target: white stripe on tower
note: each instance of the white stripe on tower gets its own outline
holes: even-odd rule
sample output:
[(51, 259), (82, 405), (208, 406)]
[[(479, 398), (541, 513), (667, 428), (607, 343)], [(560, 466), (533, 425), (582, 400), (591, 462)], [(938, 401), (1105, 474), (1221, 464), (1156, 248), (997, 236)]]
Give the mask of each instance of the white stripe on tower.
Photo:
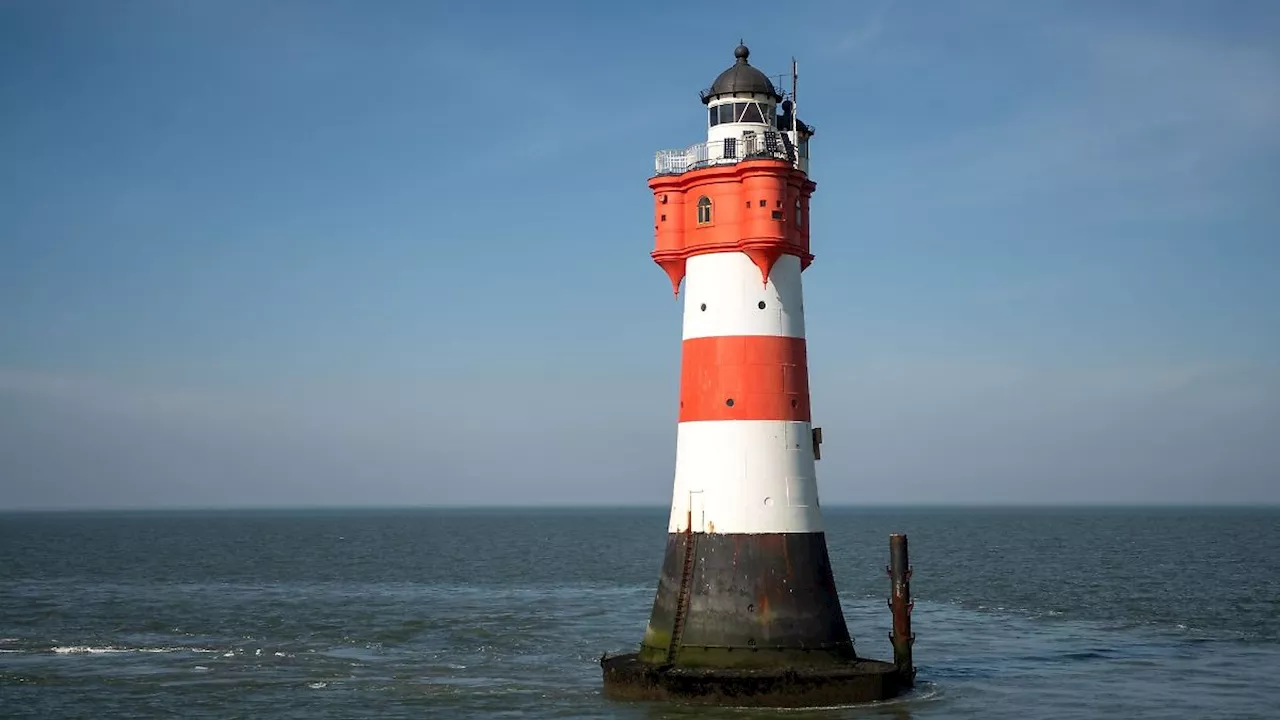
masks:
[[(800, 258), (784, 254), (774, 263), (767, 285), (761, 282), (761, 271), (744, 252), (735, 251), (695, 255), (687, 259), (683, 322), (683, 339), (720, 336), (769, 336), (805, 338)], [(765, 306), (762, 310), (758, 303), (763, 301)]]

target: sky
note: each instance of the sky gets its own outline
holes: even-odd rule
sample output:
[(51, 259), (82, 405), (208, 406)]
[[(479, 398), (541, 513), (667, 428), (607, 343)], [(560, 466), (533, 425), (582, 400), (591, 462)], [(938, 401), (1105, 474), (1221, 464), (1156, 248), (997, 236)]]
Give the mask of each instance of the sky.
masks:
[(819, 488), (824, 505), (1280, 503), (1280, 45), (1280, 4), (1272, 2), (885, 1), (687, 3), (302, 1), (0, 0), (0, 509), (177, 507), (669, 504), (672, 487), (680, 358), (680, 307), (652, 251), (652, 154), (705, 139), (705, 115), (697, 93), (729, 65), (740, 36), (763, 71), (782, 75), (798, 59), (800, 117), (814, 126), (812, 240), (816, 260), (804, 275), (814, 425), (824, 428)]

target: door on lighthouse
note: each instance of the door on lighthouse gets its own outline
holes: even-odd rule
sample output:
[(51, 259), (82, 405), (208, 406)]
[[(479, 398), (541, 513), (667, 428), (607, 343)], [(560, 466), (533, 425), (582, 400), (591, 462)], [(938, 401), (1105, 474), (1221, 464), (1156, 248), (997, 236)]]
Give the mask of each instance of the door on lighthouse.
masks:
[(706, 533), (706, 525), (704, 491), (700, 490), (690, 490), (688, 497), (688, 507), (686, 525), (690, 532), (697, 533)]

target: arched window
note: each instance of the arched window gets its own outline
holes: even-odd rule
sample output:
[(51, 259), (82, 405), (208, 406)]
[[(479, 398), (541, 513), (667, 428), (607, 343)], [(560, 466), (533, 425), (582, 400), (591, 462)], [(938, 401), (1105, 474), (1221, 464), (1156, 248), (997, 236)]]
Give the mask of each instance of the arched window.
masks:
[(800, 198), (797, 198), (795, 202), (795, 222), (797, 227), (801, 227), (803, 224), (803, 217), (802, 202)]
[(707, 224), (711, 222), (712, 216), (712, 204), (710, 199), (705, 196), (701, 196), (696, 203), (697, 211), (697, 224)]

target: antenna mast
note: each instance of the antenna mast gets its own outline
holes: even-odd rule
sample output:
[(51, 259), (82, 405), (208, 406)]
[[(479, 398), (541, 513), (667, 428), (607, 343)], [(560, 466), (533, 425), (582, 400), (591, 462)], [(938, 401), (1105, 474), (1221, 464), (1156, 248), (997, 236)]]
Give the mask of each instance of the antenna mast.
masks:
[(792, 106), (791, 110), (792, 130), (794, 141), (798, 141), (797, 129), (798, 107), (796, 96), (796, 90), (798, 82), (798, 73), (796, 60), (793, 55), (792, 60), (792, 89), (791, 96)]

